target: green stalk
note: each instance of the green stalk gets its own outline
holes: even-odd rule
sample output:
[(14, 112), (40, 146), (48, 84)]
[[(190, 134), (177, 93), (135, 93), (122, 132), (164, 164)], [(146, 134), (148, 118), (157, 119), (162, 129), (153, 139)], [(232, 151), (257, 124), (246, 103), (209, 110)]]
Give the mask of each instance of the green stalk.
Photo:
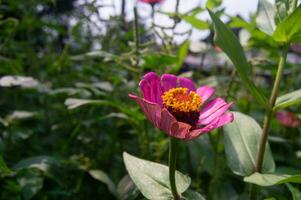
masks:
[(170, 136), (169, 151), (169, 177), (172, 194), (175, 200), (179, 200), (180, 198), (180, 197), (177, 191), (176, 184), (175, 176), (176, 166), (176, 156), (177, 140), (175, 138), (171, 137)]
[[(268, 109), (266, 111), (263, 124), (263, 132), (261, 136), (259, 150), (257, 156), (256, 164), (255, 167), (254, 171), (259, 173), (262, 171), (262, 167), (264, 158), (265, 149), (268, 137), (268, 133), (272, 116), (273, 114), (273, 109), (278, 94), (279, 88), (280, 83), (283, 72), (283, 70), (286, 60), (289, 45), (285, 45), (282, 50), (282, 54), (281, 54), (278, 66), (277, 72), (274, 83), (271, 95), (269, 101)], [(251, 189), (251, 199), (256, 199), (256, 194), (257, 192), (255, 187), (253, 186)]]

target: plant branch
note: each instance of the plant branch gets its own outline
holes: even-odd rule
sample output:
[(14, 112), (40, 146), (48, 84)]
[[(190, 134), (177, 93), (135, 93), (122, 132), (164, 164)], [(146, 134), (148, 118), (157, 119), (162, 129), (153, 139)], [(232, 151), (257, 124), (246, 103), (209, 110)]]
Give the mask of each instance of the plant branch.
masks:
[(172, 194), (175, 200), (179, 200), (180, 199), (179, 195), (177, 191), (176, 184), (175, 176), (176, 166), (176, 156), (177, 144), (177, 140), (175, 138), (171, 137), (170, 136), (169, 151), (169, 177)]

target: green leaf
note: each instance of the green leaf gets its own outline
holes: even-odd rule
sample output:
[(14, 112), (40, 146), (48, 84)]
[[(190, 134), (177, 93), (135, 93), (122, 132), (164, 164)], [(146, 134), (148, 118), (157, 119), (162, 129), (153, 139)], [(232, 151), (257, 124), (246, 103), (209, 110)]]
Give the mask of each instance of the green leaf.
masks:
[(110, 104), (109, 102), (101, 100), (97, 100), (83, 99), (71, 98), (67, 98), (69, 99), (66, 99), (64, 104), (66, 105), (68, 109), (74, 109), (80, 107), (84, 105), (92, 104), (97, 105), (106, 105)]
[(197, 192), (196, 192), (192, 190), (188, 190), (183, 194), (184, 200), (206, 200), (202, 195)]
[(281, 96), (276, 99), (276, 102), (274, 107), (273, 110), (276, 111), (280, 109), (284, 109), (285, 108), (293, 105), (300, 104), (301, 102), (301, 89), (294, 91), (287, 94)]
[(117, 188), (117, 192), (120, 199), (123, 200), (129, 199), (130, 196), (136, 193), (139, 193), (135, 185), (131, 179), (129, 175), (125, 175), (119, 182)]
[(301, 183), (301, 175), (296, 175), (278, 174), (265, 174), (255, 173), (243, 179), (245, 180), (243, 181), (255, 184), (261, 186), (269, 186), (281, 184), (286, 183)]
[(275, 20), (274, 22), (275, 14), (275, 8), (273, 4), (272, 4), (267, 0), (259, 0), (258, 3), (258, 9), (257, 7), (258, 13), (256, 18), (256, 22), (259, 29), (264, 32), (270, 35), (272, 35), (276, 27)]
[[(226, 157), (230, 168), (235, 174), (243, 176), (249, 175), (253, 173), (253, 170), (256, 163), (256, 160), (259, 147), (260, 137), (262, 130), (256, 121), (250, 117), (244, 114), (238, 112), (234, 112), (234, 121), (224, 127), (224, 137)], [(269, 145), (267, 144), (265, 152), (264, 160), (263, 165), (263, 172), (273, 172), (275, 169), (275, 165), (270, 149)]]
[(107, 185), (108, 188), (111, 193), (117, 197), (118, 196), (115, 184), (114, 183), (109, 177), (106, 173), (100, 170), (94, 169), (96, 170), (89, 170), (88, 173), (95, 179)]
[(180, 15), (179, 17), (184, 20), (188, 23), (192, 25), (195, 28), (201, 30), (207, 30), (209, 28), (209, 24), (205, 21), (203, 21), (199, 19), (194, 16), (188, 15)]
[(0, 173), (7, 173), (11, 171), (6, 164), (2, 156), (0, 154)]
[[(131, 155), (125, 152), (124, 151), (123, 157), (126, 168), (129, 174), (133, 181), (141, 192), (146, 198), (151, 199), (162, 200), (173, 199), (170, 187), (169, 178), (169, 170), (167, 166), (138, 158)], [(189, 186), (191, 181), (189, 177), (177, 171), (176, 174), (176, 184), (178, 192), (182, 193), (187, 190)]]
[(250, 75), (252, 70), (250, 65), (248, 63), (246, 58), (242, 47), (238, 41), (238, 40), (232, 31), (213, 13), (209, 10), (208, 11), (213, 21), (214, 25), (215, 33), (214, 40), (217, 45), (219, 45), (231, 60), (234, 66), (235, 66), (242, 81), (245, 85), (246, 87), (256, 100), (262, 105), (267, 106), (267, 101), (265, 97), (261, 91), (259, 90), (249, 78), (249, 74)]
[(301, 198), (301, 192), (290, 184), (288, 183), (286, 183), (286, 185), (290, 191), (292, 195), (293, 200), (300, 200)]
[(49, 171), (51, 165), (55, 165), (59, 163), (57, 161), (55, 158), (48, 156), (33, 156), (35, 157), (30, 157), (22, 160), (18, 162), (18, 163), (14, 165), (14, 167), (16, 170), (20, 170), (26, 168), (35, 168), (45, 172)]
[(223, 0), (207, 0), (206, 5), (206, 6), (208, 9), (212, 9), (221, 5), (222, 1)]
[(274, 40), (281, 43), (287, 43), (287, 44), (291, 42), (301, 42), (301, 25), (300, 21), (301, 11), (301, 5), (299, 5), (287, 18), (278, 24), (275, 31), (273, 35)]
[(37, 172), (31, 171), (24, 171), (19, 174), (17, 179), (19, 184), (22, 188), (22, 195), (24, 200), (28, 200), (31, 199), (42, 189), (43, 185), (43, 179)]
[(178, 53), (177, 54), (178, 61), (174, 69), (173, 70), (174, 72), (178, 72), (183, 64), (184, 61), (188, 52), (189, 46), (189, 41), (187, 41), (183, 43), (179, 49)]

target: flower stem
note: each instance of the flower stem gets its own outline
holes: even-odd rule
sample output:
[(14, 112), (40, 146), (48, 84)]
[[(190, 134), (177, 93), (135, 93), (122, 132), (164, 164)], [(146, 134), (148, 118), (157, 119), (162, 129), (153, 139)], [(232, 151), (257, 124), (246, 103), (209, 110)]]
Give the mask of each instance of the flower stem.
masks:
[(175, 138), (171, 137), (170, 136), (169, 151), (169, 177), (172, 194), (175, 200), (177, 200), (179, 199), (179, 195), (177, 191), (176, 184), (175, 176), (176, 164), (176, 156), (177, 140)]
[[(284, 66), (285, 64), (289, 45), (285, 45), (282, 50), (282, 54), (281, 54), (278, 66), (277, 72), (272, 91), (269, 101), (268, 109), (266, 111), (263, 124), (263, 132), (261, 136), (259, 150), (257, 156), (256, 164), (255, 167), (254, 171), (260, 173), (262, 170), (262, 166), (264, 157), (265, 149), (268, 137), (268, 133), (272, 115), (273, 115), (273, 109), (278, 93), (280, 83), (283, 71)], [(256, 199), (256, 190), (253, 185), (251, 191), (251, 199)]]

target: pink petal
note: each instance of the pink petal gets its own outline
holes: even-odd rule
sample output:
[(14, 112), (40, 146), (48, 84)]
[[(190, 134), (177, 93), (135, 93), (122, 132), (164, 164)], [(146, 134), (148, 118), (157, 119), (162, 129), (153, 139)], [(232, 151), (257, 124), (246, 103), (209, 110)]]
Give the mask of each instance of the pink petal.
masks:
[(215, 119), (209, 124), (202, 128), (196, 129), (190, 132), (188, 137), (186, 137), (186, 140), (191, 140), (196, 138), (204, 134), (209, 132), (214, 129), (218, 128), (227, 124), (233, 122), (234, 118), (234, 117), (233, 113), (229, 112), (231, 113), (226, 113), (219, 117)]
[(210, 123), (217, 118), (224, 114), (229, 108), (232, 104), (233, 103), (228, 103), (230, 104), (225, 104), (221, 107), (211, 113), (208, 117), (199, 119), (198, 124), (201, 125), (205, 125)]
[(203, 86), (201, 87), (196, 90), (197, 94), (201, 97), (202, 101), (203, 102), (204, 102), (208, 99), (214, 94), (215, 90), (213, 87), (205, 86)]
[(216, 98), (212, 100), (205, 105), (203, 109), (202, 109), (200, 113), (199, 120), (205, 119), (206, 118), (216, 111), (217, 110), (227, 104), (222, 98)]
[(163, 92), (168, 91), (169, 89), (177, 87), (177, 77), (175, 75), (169, 74), (164, 74), (161, 76), (162, 88)]
[(187, 78), (181, 77), (179, 77), (178, 80), (179, 87), (183, 87), (187, 88), (191, 91), (195, 91), (196, 89), (196, 88), (193, 81)]
[(163, 108), (161, 114), (161, 118), (160, 129), (169, 135), (170, 135), (170, 131), (173, 124), (177, 123), (177, 121), (171, 113), (165, 108)]
[(142, 81), (140, 81), (139, 87), (145, 99), (151, 102), (156, 103), (160, 105), (162, 105), (162, 97), (161, 99), (162, 94), (161, 85), (159, 76), (155, 73), (153, 72), (149, 72), (144, 76)]
[(175, 123), (171, 128), (170, 131), (170, 136), (180, 139), (186, 139), (186, 138), (189, 134), (189, 130), (191, 129), (191, 125), (190, 125), (186, 123), (180, 122)]
[(156, 127), (160, 128), (161, 116), (161, 107), (160, 105), (146, 100), (131, 94), (129, 94), (129, 97), (136, 101), (138, 103), (145, 114), (148, 120), (152, 122)]

